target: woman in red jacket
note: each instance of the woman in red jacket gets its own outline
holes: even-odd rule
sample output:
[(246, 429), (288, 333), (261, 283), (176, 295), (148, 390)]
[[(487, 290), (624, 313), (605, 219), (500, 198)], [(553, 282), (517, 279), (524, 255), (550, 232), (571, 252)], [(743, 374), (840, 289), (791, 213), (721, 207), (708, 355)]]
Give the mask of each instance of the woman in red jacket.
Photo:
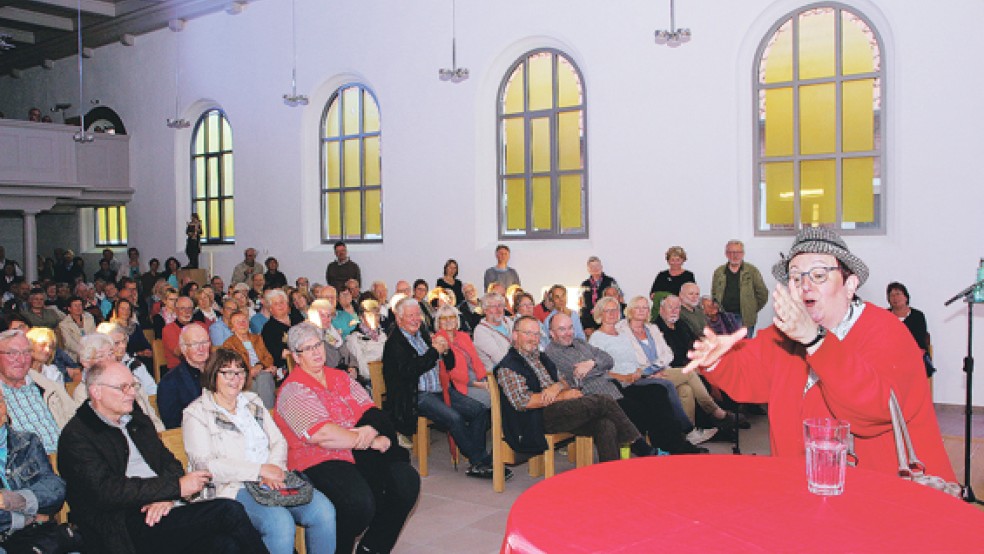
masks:
[(443, 336), (448, 342), (454, 354), (455, 365), (449, 372), (445, 367), (444, 358), (440, 362), (440, 370), (439, 374), (446, 403), (450, 406), (449, 389), (449, 384), (461, 393), (481, 403), (487, 408), (491, 408), (491, 403), (486, 376), (486, 369), (479, 356), (472, 341), (466, 332), (459, 330), (459, 312), (456, 308), (447, 305), (439, 307), (435, 314), (435, 322), (438, 330), (435, 336)]
[(929, 473), (951, 481), (956, 480), (943, 445), (919, 348), (897, 318), (882, 308), (860, 300), (855, 293), (868, 277), (868, 268), (833, 230), (809, 227), (798, 234), (788, 254), (773, 266), (773, 274), (779, 282), (774, 292), (774, 324), (747, 342), (744, 328), (732, 335), (714, 335), (712, 331), (695, 344), (689, 367), (703, 367), (708, 380), (740, 402), (769, 403), (771, 453), (780, 456), (804, 456), (803, 418), (832, 417), (849, 421), (859, 468), (896, 474), (898, 465), (889, 406), (890, 390), (897, 394), (915, 449)]

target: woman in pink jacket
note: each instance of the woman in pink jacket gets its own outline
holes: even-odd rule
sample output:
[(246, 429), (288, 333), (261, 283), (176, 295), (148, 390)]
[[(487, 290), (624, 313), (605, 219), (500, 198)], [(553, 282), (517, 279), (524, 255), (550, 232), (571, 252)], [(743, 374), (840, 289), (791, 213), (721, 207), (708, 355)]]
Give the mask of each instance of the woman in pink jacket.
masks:
[(435, 318), (436, 325), (438, 330), (435, 336), (443, 336), (448, 342), (454, 354), (454, 367), (449, 370), (445, 367), (445, 360), (441, 357), (439, 374), (446, 403), (450, 406), (449, 385), (454, 387), (459, 392), (483, 404), (486, 408), (490, 408), (491, 403), (486, 376), (486, 369), (480, 358), (474, 345), (467, 333), (459, 330), (460, 321), (458, 309), (450, 306), (442, 306), (436, 311)]

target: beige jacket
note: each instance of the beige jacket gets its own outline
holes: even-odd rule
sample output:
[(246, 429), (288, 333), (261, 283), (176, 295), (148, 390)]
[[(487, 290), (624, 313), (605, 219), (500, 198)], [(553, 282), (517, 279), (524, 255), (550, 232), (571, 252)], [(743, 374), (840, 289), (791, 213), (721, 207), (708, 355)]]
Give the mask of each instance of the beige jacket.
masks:
[[(244, 436), (225, 414), (221, 413), (210, 391), (204, 389), (202, 395), (185, 408), (183, 414), (182, 431), (185, 449), (189, 459), (206, 458), (210, 461), (208, 467), (212, 473), (218, 497), (233, 499), (246, 481), (259, 481), (260, 465), (247, 461), (241, 455), (247, 449)], [(248, 408), (264, 430), (269, 441), (269, 453), (266, 463), (275, 465), (286, 470), (287, 462), (287, 442), (257, 394), (243, 391), (242, 395), (248, 400)]]
[(67, 316), (58, 324), (57, 331), (60, 338), (62, 347), (72, 358), (75, 362), (79, 362), (79, 353), (82, 336), (96, 333), (96, 325), (93, 316), (87, 312), (83, 312), (83, 329), (80, 329), (70, 316)]
[[(150, 404), (146, 391), (141, 388), (135, 398), (136, 403), (140, 406), (141, 410), (151, 419), (158, 433), (163, 432), (165, 427), (156, 410)], [(88, 393), (86, 384), (84, 379), (75, 389), (73, 396), (78, 406), (88, 399)]]
[(33, 383), (39, 386), (43, 391), (42, 397), (46, 405), (53, 416), (59, 428), (62, 429), (74, 415), (80, 403), (75, 401), (68, 393), (63, 383), (54, 381), (46, 377), (38, 371), (31, 369), (28, 373)]

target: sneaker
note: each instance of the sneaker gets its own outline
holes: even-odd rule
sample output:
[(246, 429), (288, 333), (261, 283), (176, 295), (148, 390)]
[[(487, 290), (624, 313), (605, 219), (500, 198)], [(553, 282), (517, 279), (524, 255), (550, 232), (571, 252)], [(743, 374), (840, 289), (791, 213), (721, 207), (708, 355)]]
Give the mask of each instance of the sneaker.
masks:
[[(492, 480), (493, 478), (494, 472), (492, 467), (486, 464), (478, 464), (470, 467), (466, 472), (466, 476), (482, 479)], [(505, 468), (504, 474), (506, 480), (512, 479), (513, 473), (510, 468)]]
[(686, 435), (687, 441), (694, 445), (700, 444), (709, 440), (719, 431), (715, 428), (705, 429), (698, 429), (696, 428)]

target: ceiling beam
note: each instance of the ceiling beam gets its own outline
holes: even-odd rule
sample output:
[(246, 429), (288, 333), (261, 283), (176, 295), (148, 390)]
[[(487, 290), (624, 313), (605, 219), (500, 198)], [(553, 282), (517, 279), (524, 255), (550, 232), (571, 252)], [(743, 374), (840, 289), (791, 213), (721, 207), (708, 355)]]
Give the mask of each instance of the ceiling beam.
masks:
[[(116, 5), (111, 2), (104, 0), (81, 0), (81, 12), (108, 17), (115, 17), (117, 13)], [(78, 0), (29, 0), (31, 3), (60, 8), (76, 11), (78, 7)]]
[(44, 27), (66, 31), (74, 31), (75, 27), (72, 19), (64, 17), (56, 16), (8, 6), (9, 7), (0, 7), (0, 19), (5, 19), (22, 23)]
[(7, 27), (0, 27), (0, 35), (9, 36), (13, 41), (28, 44), (35, 44), (35, 36), (33, 32), (26, 31)]

